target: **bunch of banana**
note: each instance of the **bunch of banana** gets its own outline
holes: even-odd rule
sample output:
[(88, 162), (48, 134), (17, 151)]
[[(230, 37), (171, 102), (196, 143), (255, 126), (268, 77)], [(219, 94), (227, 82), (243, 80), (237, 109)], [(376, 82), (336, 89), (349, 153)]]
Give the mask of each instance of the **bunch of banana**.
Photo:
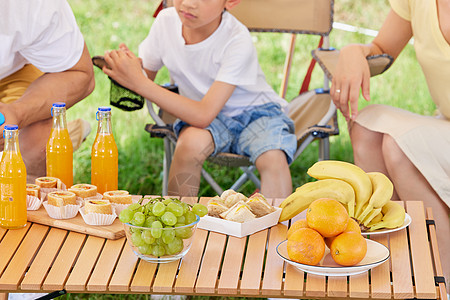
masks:
[(325, 160), (316, 163), (308, 169), (307, 174), (319, 180), (307, 183), (301, 186), (292, 194), (283, 201), (280, 206), (282, 209), (280, 221), (285, 221), (295, 216), (304, 210), (315, 200), (321, 198), (332, 198), (342, 203), (346, 207), (350, 217), (354, 218), (365, 230), (374, 230), (382, 228), (395, 228), (402, 225), (404, 221), (405, 213), (404, 208), (396, 202), (390, 201), (393, 193), (393, 185), (389, 178), (379, 172), (365, 172), (360, 168), (353, 164), (341, 161)]

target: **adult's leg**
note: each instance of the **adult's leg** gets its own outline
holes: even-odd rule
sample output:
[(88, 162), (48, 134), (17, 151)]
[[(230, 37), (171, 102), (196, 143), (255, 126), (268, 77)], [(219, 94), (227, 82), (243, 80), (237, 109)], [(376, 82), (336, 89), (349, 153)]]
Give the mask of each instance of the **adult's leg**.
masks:
[(424, 201), (425, 207), (430, 207), (432, 208), (438, 234), (437, 237), (440, 250), (440, 255), (443, 269), (446, 280), (447, 292), (449, 289), (450, 281), (450, 252), (447, 250), (450, 249), (450, 209), (439, 197), (422, 174), (407, 157), (392, 137), (386, 134), (383, 139), (383, 154), (390, 177), (393, 182), (400, 199), (405, 200), (420, 200)]
[(169, 195), (180, 196), (197, 196), (199, 187), (203, 163), (206, 159), (214, 150), (214, 143), (210, 132), (204, 129), (193, 127), (185, 127), (181, 132), (178, 139), (169, 173), (169, 178), (168, 189)]
[(270, 150), (261, 154), (255, 161), (255, 165), (260, 174), (261, 180), (261, 193), (268, 198), (284, 198), (288, 196), (292, 193), (292, 181), (290, 172), (285, 153), (281, 150)]

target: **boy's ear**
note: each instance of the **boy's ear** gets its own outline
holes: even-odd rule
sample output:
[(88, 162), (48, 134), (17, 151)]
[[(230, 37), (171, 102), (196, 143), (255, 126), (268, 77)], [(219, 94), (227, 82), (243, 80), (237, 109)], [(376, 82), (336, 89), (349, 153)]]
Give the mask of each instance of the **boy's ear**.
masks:
[(227, 0), (225, 6), (226, 9), (229, 10), (236, 6), (237, 5), (242, 1), (240, 0)]

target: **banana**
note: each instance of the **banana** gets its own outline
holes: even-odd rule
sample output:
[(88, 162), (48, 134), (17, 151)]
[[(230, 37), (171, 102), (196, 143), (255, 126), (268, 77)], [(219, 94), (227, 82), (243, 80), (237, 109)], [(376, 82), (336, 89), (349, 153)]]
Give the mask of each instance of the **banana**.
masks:
[(355, 195), (353, 188), (349, 184), (344, 181), (336, 179), (325, 179), (312, 182), (309, 182), (297, 188), (296, 191), (286, 198), (280, 205), (282, 210), (279, 221), (282, 222), (292, 218), (309, 207), (309, 206), (314, 200), (322, 198), (329, 198), (334, 199), (342, 203), (349, 211), (354, 209)]
[(372, 220), (373, 219), (381, 213), (382, 208), (381, 207), (379, 208), (373, 209), (367, 216), (366, 218), (360, 221), (360, 223), (367, 227), (368, 225)]
[(383, 213), (380, 211), (380, 213), (373, 218), (366, 226), (369, 227), (381, 221), (383, 217)]
[(404, 208), (398, 203), (394, 201), (388, 201), (382, 208), (381, 212), (384, 214), (380, 222), (374, 224), (369, 227), (369, 231), (373, 231), (382, 228), (396, 228), (400, 226), (404, 223), (405, 216), (405, 212)]
[(359, 167), (353, 164), (341, 161), (327, 160), (317, 162), (307, 170), (307, 174), (314, 178), (321, 180), (330, 178), (339, 179), (347, 182), (353, 187), (355, 194), (355, 213), (350, 217), (358, 216), (361, 212), (364, 205), (368, 202), (370, 197), (372, 194), (372, 183), (368, 175)]
[(367, 174), (371, 180), (372, 188), (373, 192), (365, 208), (361, 213), (356, 215), (356, 219), (359, 220), (359, 223), (365, 223), (364, 225), (368, 224), (372, 220), (366, 217), (370, 214), (374, 217), (377, 213), (372, 213), (374, 209), (379, 209), (378, 213), (384, 205), (390, 200), (393, 194), (393, 184), (387, 176), (382, 173), (378, 172), (368, 172)]

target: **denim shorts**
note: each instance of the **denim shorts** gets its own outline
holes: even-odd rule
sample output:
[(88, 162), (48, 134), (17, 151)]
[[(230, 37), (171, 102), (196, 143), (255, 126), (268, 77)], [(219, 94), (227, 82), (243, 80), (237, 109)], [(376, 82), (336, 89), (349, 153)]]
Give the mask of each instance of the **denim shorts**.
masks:
[[(282, 112), (279, 104), (273, 103), (267, 103), (247, 110), (236, 116), (232, 117), (226, 116), (220, 113), (218, 115), (206, 129), (211, 133), (215, 146), (212, 156), (222, 152), (229, 153), (233, 153), (250, 157), (252, 164), (263, 153), (269, 150), (281, 150), (285, 152), (288, 163), (291, 163), (297, 147), (297, 141), (294, 132), (294, 122)], [(177, 120), (174, 124), (174, 130), (177, 137), (184, 126), (190, 126), (185, 121)]]

